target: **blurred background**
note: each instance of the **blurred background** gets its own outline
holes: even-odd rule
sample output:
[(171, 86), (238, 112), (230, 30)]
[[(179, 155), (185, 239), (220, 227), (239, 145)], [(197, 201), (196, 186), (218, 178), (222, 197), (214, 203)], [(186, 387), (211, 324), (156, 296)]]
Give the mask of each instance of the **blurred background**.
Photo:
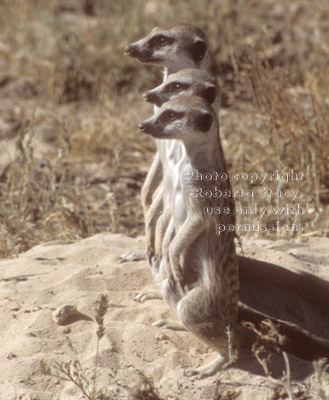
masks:
[[(143, 65), (123, 55), (124, 46), (143, 37), (154, 27), (176, 22), (188, 22), (199, 26), (208, 36), (212, 49), (211, 72), (216, 75), (222, 90), (222, 107), (219, 114), (222, 141), (230, 173), (271, 172), (277, 170), (281, 172), (304, 172), (303, 182), (266, 182), (266, 188), (274, 190), (300, 190), (304, 199), (292, 202), (270, 195), (260, 199), (236, 199), (241, 207), (278, 207), (299, 205), (305, 210), (303, 214), (288, 212), (278, 215), (268, 212), (259, 222), (268, 225), (279, 219), (280, 223), (297, 224), (304, 231), (261, 233), (254, 235), (274, 239), (329, 234), (328, 210), (329, 198), (329, 62), (329, 9), (327, 0), (276, 0), (200, 0), (196, 2), (177, 0), (0, 0), (0, 257), (10, 257), (28, 249), (41, 241), (82, 238), (102, 231), (120, 232), (133, 236), (144, 234), (140, 190), (155, 152), (155, 142), (138, 131), (136, 124), (153, 113), (152, 106), (143, 102), (142, 93), (161, 83), (161, 72), (154, 67)], [(255, 223), (259, 216), (245, 213), (237, 218), (239, 224)], [(259, 186), (232, 180), (234, 189), (246, 188), (257, 190)]]

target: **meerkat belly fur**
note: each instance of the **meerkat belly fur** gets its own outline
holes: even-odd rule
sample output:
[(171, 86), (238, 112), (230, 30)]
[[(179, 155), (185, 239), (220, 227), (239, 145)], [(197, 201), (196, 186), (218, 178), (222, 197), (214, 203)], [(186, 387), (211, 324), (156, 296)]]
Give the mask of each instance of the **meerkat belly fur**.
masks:
[[(202, 30), (190, 24), (179, 23), (177, 24), (154, 28), (146, 37), (125, 47), (126, 54), (137, 59), (141, 62), (159, 66), (164, 68), (164, 82), (173, 73), (186, 68), (192, 68), (207, 69), (209, 65), (209, 44), (206, 36)], [(180, 159), (182, 152), (181, 145), (173, 141), (165, 143), (157, 140), (157, 153), (148, 174), (142, 189), (142, 203), (144, 211), (146, 230), (146, 237), (149, 259), (151, 260), (154, 250), (154, 223), (150, 222), (146, 217), (148, 210), (152, 203), (154, 195), (157, 199), (157, 208), (153, 207), (154, 215), (160, 215), (163, 207), (161, 201), (167, 202), (169, 201), (160, 186), (164, 168), (167, 172), (172, 170), (175, 163)], [(170, 173), (166, 174), (167, 185), (171, 184)], [(155, 114), (158, 108), (155, 105)]]
[(168, 256), (169, 268), (162, 269), (160, 276), (164, 298), (174, 310), (181, 322), (185, 327), (210, 346), (220, 352), (219, 358), (209, 367), (191, 370), (189, 374), (212, 374), (228, 361), (228, 343), (227, 328), (231, 332), (232, 345), (235, 346), (235, 335), (238, 306), (238, 291), (239, 287), (237, 258), (234, 241), (234, 232), (225, 231), (223, 235), (216, 235), (216, 227), (218, 223), (228, 225), (235, 221), (233, 212), (219, 216), (206, 215), (205, 208), (210, 206), (229, 207), (228, 198), (207, 198), (196, 196), (196, 185), (204, 190), (211, 189), (215, 185), (221, 191), (229, 189), (229, 181), (218, 181), (214, 182), (188, 180), (191, 170), (198, 170), (200, 174), (227, 171), (225, 160), (219, 137), (217, 116), (209, 104), (203, 98), (182, 96), (166, 102), (156, 115), (140, 124), (140, 129), (158, 139), (175, 139), (181, 141), (184, 150), (182, 159), (176, 165), (173, 178), (175, 183), (172, 202), (172, 219), (176, 233), (169, 246)]

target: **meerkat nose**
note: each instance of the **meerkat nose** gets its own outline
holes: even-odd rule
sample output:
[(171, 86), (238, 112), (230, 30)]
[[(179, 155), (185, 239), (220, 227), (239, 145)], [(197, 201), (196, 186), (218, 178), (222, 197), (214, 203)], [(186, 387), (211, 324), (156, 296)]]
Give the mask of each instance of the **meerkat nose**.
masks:
[(161, 97), (155, 93), (151, 92), (153, 91), (148, 91), (143, 94), (143, 96), (144, 100), (150, 103), (154, 104), (160, 108), (163, 103), (163, 101), (161, 101)]
[(154, 103), (156, 99), (156, 95), (153, 93), (149, 91), (148, 91), (143, 94), (143, 96), (144, 100), (148, 102)]
[(145, 128), (146, 126), (143, 122), (138, 124), (138, 127), (141, 131), (145, 131)]
[(135, 50), (133, 46), (131, 45), (127, 45), (124, 49), (124, 53), (129, 56), (134, 56), (135, 52)]
[(149, 101), (149, 96), (148, 92), (145, 92), (143, 95), (143, 97), (145, 101)]

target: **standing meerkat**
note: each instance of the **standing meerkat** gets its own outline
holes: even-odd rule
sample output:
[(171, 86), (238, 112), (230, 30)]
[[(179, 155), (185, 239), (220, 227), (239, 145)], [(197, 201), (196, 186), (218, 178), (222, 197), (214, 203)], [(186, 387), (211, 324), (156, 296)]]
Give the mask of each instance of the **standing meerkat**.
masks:
[[(166, 81), (157, 87), (144, 93), (145, 100), (154, 104), (160, 108), (166, 102), (173, 98), (181, 96), (195, 96), (200, 97), (207, 101), (213, 108), (217, 116), (220, 106), (220, 89), (217, 81), (215, 77), (204, 70), (188, 68), (188, 69), (181, 70), (174, 74), (170, 75)], [(164, 179), (160, 186), (148, 211), (145, 220), (145, 228), (147, 243), (154, 243), (155, 253), (157, 259), (161, 258), (161, 253), (162, 243), (171, 215), (171, 202), (167, 200), (167, 208), (159, 218), (162, 211), (163, 205), (162, 199), (163, 197), (163, 185), (167, 186), (167, 179), (172, 179), (172, 171), (170, 170), (164, 173)]]
[[(183, 23), (179, 23), (160, 27), (156, 27), (144, 38), (125, 47), (125, 51), (126, 55), (133, 57), (141, 62), (159, 66), (164, 68), (164, 82), (172, 74), (182, 69), (191, 68), (208, 69), (210, 56), (208, 39), (202, 30), (195, 26)], [(154, 194), (159, 187), (158, 195), (161, 199), (163, 195), (162, 189), (159, 186), (163, 176), (164, 165), (167, 171), (172, 170), (174, 162), (177, 162), (181, 155), (181, 145), (174, 141), (167, 143), (157, 141), (157, 152), (151, 167), (142, 188), (141, 197), (145, 218), (148, 210), (152, 203)], [(153, 235), (147, 235), (147, 250), (150, 261), (154, 253), (154, 242), (151, 241)], [(165, 203), (168, 199), (163, 199)]]
[[(216, 78), (206, 71), (194, 68), (189, 68), (170, 75), (166, 81), (157, 87), (144, 93), (145, 100), (150, 102), (159, 107), (172, 98), (183, 96), (195, 96), (200, 97), (207, 101), (213, 108), (217, 116), (220, 106), (220, 89)], [(166, 208), (163, 213), (163, 199), (164, 187), (166, 187), (165, 193), (167, 191), (168, 179), (172, 181), (173, 169), (167, 169), (164, 173), (164, 178), (155, 194), (152, 204), (148, 210), (145, 220), (145, 231), (147, 243), (154, 243), (154, 250), (155, 256), (151, 261), (152, 271), (157, 281), (158, 269), (158, 264), (162, 257), (162, 247), (167, 248), (175, 233), (174, 224), (170, 223), (171, 219), (171, 201), (167, 201)], [(148, 292), (140, 292), (136, 297), (136, 301), (143, 302), (152, 299), (162, 299), (162, 293), (157, 291)]]
[[(194, 97), (179, 97), (171, 100), (162, 106), (158, 114), (140, 124), (140, 130), (155, 137), (164, 139), (173, 137), (182, 141), (186, 151), (184, 156), (174, 170), (173, 219), (176, 234), (166, 250), (157, 275), (158, 282), (162, 287), (163, 297), (177, 315), (184, 327), (221, 354), (213, 361), (203, 367), (186, 370), (186, 375), (202, 378), (212, 375), (233, 361), (232, 353), (239, 346), (250, 349), (256, 337), (240, 324), (247, 320), (257, 324), (264, 320), (270, 321), (276, 325), (279, 333), (287, 337), (279, 348), (299, 357), (310, 360), (329, 355), (329, 341), (313, 335), (291, 323), (270, 317), (238, 302), (239, 281), (238, 276), (238, 264), (234, 242), (234, 232), (225, 231), (216, 236), (216, 224), (232, 225), (234, 218), (230, 198), (216, 197), (204, 198), (197, 195), (201, 186), (202, 191), (217, 189), (221, 191), (230, 190), (229, 181), (195, 181), (190, 179), (193, 171), (197, 170), (201, 175), (215, 172), (219, 174), (227, 170), (218, 134), (218, 123), (216, 115), (208, 104), (202, 99)], [(228, 210), (221, 215), (206, 215), (205, 208), (210, 206)], [(180, 330), (178, 326), (163, 319), (154, 325)], [(264, 272), (262, 267), (256, 268), (257, 272), (249, 266), (252, 276), (260, 278)], [(305, 284), (311, 283), (311, 288), (317, 286), (317, 293), (324, 292), (320, 282), (312, 282), (311, 278)], [(286, 276), (293, 273), (282, 270), (280, 276)], [(264, 345), (272, 346), (274, 342), (270, 341)], [(269, 276), (274, 273), (276, 271), (269, 271)], [(289, 287), (294, 284), (288, 282)]]
[[(234, 232), (226, 231), (216, 236), (217, 224), (231, 225), (234, 218), (232, 210), (219, 216), (207, 215), (205, 208), (210, 207), (229, 208), (228, 199), (221, 197), (206, 198), (198, 195), (199, 189), (212, 191), (214, 186), (221, 191), (229, 190), (228, 181), (197, 181), (188, 178), (197, 170), (199, 174), (228, 172), (219, 137), (219, 129), (217, 116), (209, 104), (202, 98), (181, 96), (164, 103), (158, 113), (139, 125), (140, 130), (159, 139), (175, 139), (181, 141), (183, 148), (183, 156), (174, 170), (174, 189), (172, 203), (172, 219), (176, 233), (168, 248), (168, 257), (164, 253), (158, 279), (162, 281), (163, 297), (176, 313), (181, 323), (191, 332), (220, 353), (217, 359), (205, 366), (187, 371), (188, 376), (196, 374), (200, 377), (212, 375), (229, 362), (229, 345), (235, 348), (236, 344), (235, 336), (238, 307), (238, 293), (239, 287), (237, 258), (234, 241)], [(228, 328), (231, 334), (229, 344)]]

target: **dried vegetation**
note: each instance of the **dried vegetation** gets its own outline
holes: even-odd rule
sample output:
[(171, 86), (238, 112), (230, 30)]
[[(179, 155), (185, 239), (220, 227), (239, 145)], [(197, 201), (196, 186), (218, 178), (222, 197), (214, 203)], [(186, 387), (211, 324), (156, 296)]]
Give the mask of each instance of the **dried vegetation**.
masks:
[[(329, 173), (329, 103), (328, 42), (329, 29), (327, 1), (290, 1), (214, 0), (194, 2), (192, 6), (183, 0), (177, 1), (133, 0), (129, 1), (75, 0), (0, 0), (0, 95), (2, 99), (0, 110), (0, 257), (12, 256), (44, 240), (80, 238), (105, 230), (135, 235), (143, 233), (143, 221), (139, 193), (154, 151), (154, 143), (137, 132), (137, 123), (153, 109), (142, 101), (141, 93), (160, 82), (160, 73), (155, 68), (143, 66), (123, 55), (124, 45), (141, 37), (155, 26), (179, 20), (197, 24), (207, 33), (213, 50), (211, 69), (218, 79), (223, 91), (220, 119), (225, 150), (231, 172), (302, 171), (305, 180), (283, 185), (275, 181), (265, 183), (272, 190), (299, 189), (303, 192), (305, 214), (265, 214), (260, 222), (268, 224), (279, 218), (281, 223), (299, 223), (304, 232), (268, 233), (268, 237), (300, 235), (328, 235)], [(238, 199), (241, 206), (278, 207), (287, 203), (274, 196), (267, 196), (263, 199)], [(254, 222), (259, 217), (245, 213), (238, 220), (243, 224)], [(249, 187), (242, 181), (232, 181), (235, 189)]]

